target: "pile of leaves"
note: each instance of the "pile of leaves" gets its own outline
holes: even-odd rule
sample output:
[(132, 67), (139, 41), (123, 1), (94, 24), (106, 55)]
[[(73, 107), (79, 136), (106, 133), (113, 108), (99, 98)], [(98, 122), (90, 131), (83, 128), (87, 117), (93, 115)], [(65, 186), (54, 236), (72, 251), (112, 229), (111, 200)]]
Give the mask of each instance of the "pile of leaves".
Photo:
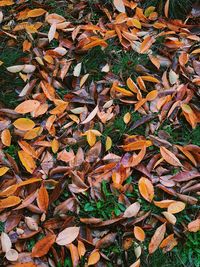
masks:
[[(1, 93), (0, 122), (0, 216), (1, 226), (0, 265), (20, 267), (91, 266), (128, 266), (135, 267), (144, 266), (141, 258), (145, 251), (151, 254), (160, 249), (166, 253), (185, 241), (189, 232), (196, 232), (200, 230), (200, 218), (198, 203), (200, 192), (199, 173), (200, 155), (200, 143), (198, 138), (200, 117), (199, 99), (200, 93), (200, 75), (199, 16), (197, 5), (184, 20), (169, 18), (170, 0), (164, 1), (164, 16), (154, 6), (145, 7), (143, 1), (118, 0), (110, 1), (52, 1), (0, 0), (0, 40), (5, 49), (18, 49), (21, 55), (16, 60), (11, 52), (8, 57), (12, 64), (8, 64), (1, 53)], [(9, 97), (11, 92), (14, 97), (11, 108)]]

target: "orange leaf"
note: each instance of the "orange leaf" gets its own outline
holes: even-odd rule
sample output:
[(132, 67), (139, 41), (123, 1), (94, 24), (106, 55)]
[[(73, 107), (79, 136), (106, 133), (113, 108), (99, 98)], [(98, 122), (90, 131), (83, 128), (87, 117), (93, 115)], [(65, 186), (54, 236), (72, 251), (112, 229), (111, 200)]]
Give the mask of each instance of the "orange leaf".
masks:
[(197, 220), (191, 221), (188, 225), (188, 230), (191, 232), (195, 232), (200, 231), (200, 219), (195, 219)]
[(162, 208), (168, 208), (169, 205), (175, 201), (173, 200), (163, 200), (161, 201), (155, 201), (153, 202), (155, 206)]
[(46, 13), (47, 11), (41, 8), (37, 8), (39, 9), (34, 9), (29, 11), (27, 15), (27, 18), (33, 17), (31, 18), (36, 17), (37, 17), (42, 15)]
[(170, 2), (171, 1), (167, 0), (164, 7), (164, 13), (167, 18), (168, 18), (169, 8), (169, 4)]
[(155, 39), (151, 36), (147, 36), (143, 41), (141, 44), (140, 51), (140, 53), (145, 53), (151, 46), (155, 41)]
[(137, 240), (141, 241), (141, 242), (145, 240), (145, 233), (141, 227), (137, 226), (135, 226), (134, 229), (134, 235)]
[(154, 91), (149, 92), (146, 97), (146, 100), (151, 101), (152, 101), (157, 98), (158, 94), (158, 91), (156, 90), (152, 90)]
[(154, 194), (154, 188), (150, 180), (144, 177), (143, 177), (139, 179), (138, 185), (140, 193), (144, 199), (148, 201), (149, 202), (151, 202), (153, 200)]
[(85, 255), (86, 251), (86, 249), (84, 243), (82, 241), (78, 240), (78, 250), (79, 256), (80, 258)]
[(0, 176), (2, 176), (10, 169), (8, 167), (0, 167)]
[(49, 100), (53, 101), (55, 98), (55, 90), (50, 84), (45, 81), (41, 81), (40, 84), (43, 91), (45, 95)]
[(137, 93), (138, 93), (139, 90), (137, 86), (130, 77), (129, 77), (126, 82), (128, 87), (132, 92)]
[(32, 45), (28, 40), (25, 40), (23, 43), (23, 52), (30, 51), (30, 49)]
[(120, 87), (113, 84), (113, 85), (111, 89), (115, 90), (117, 92), (121, 93), (126, 96), (131, 96), (135, 95), (131, 92), (125, 89)]
[(23, 131), (27, 131), (33, 129), (35, 125), (35, 123), (31, 120), (27, 118), (20, 118), (16, 120), (15, 120), (13, 124), (16, 128)]
[(160, 227), (159, 226), (156, 230), (149, 244), (149, 253), (151, 254), (155, 252), (164, 238), (164, 237), (166, 230), (166, 223), (162, 224)]
[(47, 254), (50, 248), (51, 248), (55, 241), (56, 237), (56, 235), (52, 234), (50, 234), (46, 236), (37, 242), (34, 247), (33, 247), (31, 256), (34, 257), (41, 257)]
[(0, 7), (2, 7), (12, 5), (14, 4), (13, 0), (3, 0), (1, 1), (0, 2)]
[(37, 201), (38, 207), (39, 207), (41, 211), (46, 212), (48, 208), (49, 202), (49, 196), (47, 191), (45, 187), (43, 186), (45, 185), (42, 185), (39, 190), (38, 193)]
[(34, 160), (31, 155), (30, 155), (24, 151), (22, 150), (20, 151), (18, 151), (18, 153), (20, 160), (27, 171), (32, 174), (34, 171), (36, 167), (36, 164)]
[(176, 239), (174, 238), (174, 234), (170, 234), (172, 235), (167, 236), (162, 242), (160, 245), (160, 248), (162, 248), (164, 253), (165, 253), (173, 249), (178, 243)]
[(68, 245), (67, 246), (67, 247), (70, 251), (71, 256), (72, 264), (73, 267), (77, 267), (79, 262), (79, 255), (77, 247), (73, 244), (72, 243)]
[(130, 151), (143, 149), (144, 147), (148, 147), (152, 145), (152, 142), (149, 140), (139, 140), (141, 141), (137, 141), (129, 143), (130, 144), (124, 145), (122, 146), (125, 152), (126, 151)]
[(1, 199), (0, 202), (0, 209), (2, 209), (15, 206), (19, 204), (21, 201), (21, 199), (19, 197), (15, 196), (10, 196), (4, 199)]
[(95, 251), (91, 253), (88, 259), (88, 266), (96, 264), (100, 259), (100, 253), (97, 251)]
[(149, 58), (155, 67), (158, 69), (160, 68), (160, 62), (156, 56), (150, 55), (149, 54)]
[(166, 210), (170, 213), (175, 214), (180, 212), (185, 209), (185, 205), (186, 206), (184, 202), (179, 201), (175, 201), (168, 206), (168, 210)]
[(15, 110), (17, 113), (24, 114), (35, 111), (35, 110), (39, 108), (40, 104), (40, 102), (36, 100), (27, 100), (23, 102), (16, 107)]
[(163, 157), (166, 162), (174, 166), (182, 166), (182, 165), (178, 158), (170, 151), (163, 146), (161, 146), (160, 149), (161, 156)]
[(4, 129), (1, 134), (1, 140), (3, 144), (3, 145), (8, 146), (10, 146), (11, 142), (11, 135), (9, 129)]
[(147, 81), (155, 83), (160, 83), (160, 81), (154, 77), (152, 76), (147, 76), (149, 75), (145, 76), (139, 76), (141, 77), (143, 81)]
[(130, 267), (140, 267), (140, 259), (137, 260), (137, 261), (130, 265)]

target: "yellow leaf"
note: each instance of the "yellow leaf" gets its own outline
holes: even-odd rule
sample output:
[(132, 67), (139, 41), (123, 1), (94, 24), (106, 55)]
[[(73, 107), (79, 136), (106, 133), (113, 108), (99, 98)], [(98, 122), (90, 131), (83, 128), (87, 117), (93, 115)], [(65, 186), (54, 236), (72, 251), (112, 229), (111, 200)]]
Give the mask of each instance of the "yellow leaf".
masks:
[(10, 169), (7, 167), (1, 167), (0, 170), (0, 176), (2, 176)]
[(53, 153), (57, 153), (57, 152), (59, 148), (59, 143), (57, 139), (55, 138), (54, 138), (51, 144), (52, 149)]
[(89, 130), (87, 133), (87, 139), (88, 143), (90, 146), (94, 146), (94, 145), (96, 142), (96, 136), (93, 132)]
[(33, 158), (29, 154), (22, 150), (20, 151), (18, 151), (18, 153), (20, 160), (27, 171), (32, 174), (34, 171), (36, 167), (36, 164)]
[(27, 118), (20, 118), (16, 120), (15, 120), (13, 124), (16, 128), (23, 131), (27, 131), (33, 129), (35, 125), (35, 123), (31, 120)]
[(131, 118), (131, 114), (128, 112), (124, 115), (123, 119), (125, 124), (128, 124), (130, 122)]
[(139, 20), (134, 18), (133, 18), (129, 20), (128, 19), (129, 25), (131, 25), (139, 29), (141, 29), (141, 24)]
[(108, 136), (107, 135), (106, 142), (106, 151), (108, 151), (112, 146), (112, 139)]

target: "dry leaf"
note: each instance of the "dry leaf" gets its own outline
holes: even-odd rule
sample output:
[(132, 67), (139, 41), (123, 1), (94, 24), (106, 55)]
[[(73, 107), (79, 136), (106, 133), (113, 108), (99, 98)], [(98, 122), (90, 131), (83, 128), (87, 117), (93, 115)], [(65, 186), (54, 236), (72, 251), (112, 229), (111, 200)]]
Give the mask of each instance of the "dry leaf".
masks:
[(149, 253), (151, 254), (155, 252), (158, 248), (160, 244), (164, 238), (164, 237), (166, 230), (166, 223), (162, 224), (160, 227), (159, 226), (156, 230), (149, 244)]
[(69, 227), (63, 230), (63, 231), (59, 233), (56, 239), (56, 243), (61, 246), (66, 245), (71, 243), (78, 237), (80, 229), (79, 227)]
[(128, 218), (132, 217), (137, 215), (140, 209), (140, 205), (139, 202), (134, 202), (136, 203), (131, 204), (125, 211), (123, 215), (123, 217)]
[(165, 161), (174, 166), (182, 166), (181, 162), (179, 160), (172, 152), (165, 148), (166, 147), (161, 146), (160, 149), (161, 156), (163, 157)]
[(88, 258), (88, 266), (93, 265), (99, 262), (100, 258), (100, 253), (97, 251), (95, 251), (91, 253)]
[(185, 205), (186, 206), (184, 202), (179, 201), (175, 201), (168, 206), (168, 210), (166, 210), (170, 213), (175, 214), (180, 212), (185, 209)]
[(134, 235), (136, 239), (142, 242), (145, 240), (145, 233), (141, 227), (137, 226), (135, 226), (134, 229)]
[(46, 236), (38, 241), (34, 246), (32, 250), (32, 254), (31, 252), (32, 257), (42, 257), (47, 254), (49, 250), (52, 246), (54, 243), (56, 239), (56, 235), (52, 234), (50, 234)]
[(151, 202), (153, 200), (154, 196), (154, 188), (150, 180), (146, 178), (142, 177), (142, 179), (141, 177), (138, 183), (140, 193), (144, 199), (148, 201), (149, 202)]

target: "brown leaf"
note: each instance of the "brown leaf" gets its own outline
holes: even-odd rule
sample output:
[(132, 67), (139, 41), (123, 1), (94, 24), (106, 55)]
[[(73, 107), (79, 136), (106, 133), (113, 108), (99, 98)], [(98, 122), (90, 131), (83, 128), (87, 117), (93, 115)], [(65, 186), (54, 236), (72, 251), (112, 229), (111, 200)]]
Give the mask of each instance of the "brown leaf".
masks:
[(49, 196), (47, 191), (45, 187), (43, 186), (45, 185), (42, 185), (39, 190), (38, 192), (37, 201), (38, 207), (39, 207), (41, 211), (46, 212), (47, 212), (49, 203)]
[(159, 226), (156, 230), (149, 244), (149, 253), (151, 254), (155, 252), (158, 248), (160, 244), (164, 238), (164, 237), (166, 230), (166, 223), (162, 224), (160, 227)]
[(79, 227), (69, 227), (65, 229), (59, 233), (56, 239), (56, 243), (61, 246), (70, 244), (71, 243), (78, 237), (80, 229)]
[(138, 202), (134, 202), (136, 203), (131, 204), (125, 211), (123, 215), (124, 218), (130, 218), (137, 215), (140, 209), (140, 203)]
[(178, 158), (170, 151), (164, 147), (162, 145), (160, 148), (161, 157), (162, 156), (166, 162), (174, 166), (179, 166), (181, 167), (182, 165)]
[(50, 234), (46, 236), (38, 241), (35, 245), (32, 250), (32, 257), (41, 257), (47, 254), (49, 250), (52, 246), (54, 243), (56, 239), (56, 235), (52, 234)]

